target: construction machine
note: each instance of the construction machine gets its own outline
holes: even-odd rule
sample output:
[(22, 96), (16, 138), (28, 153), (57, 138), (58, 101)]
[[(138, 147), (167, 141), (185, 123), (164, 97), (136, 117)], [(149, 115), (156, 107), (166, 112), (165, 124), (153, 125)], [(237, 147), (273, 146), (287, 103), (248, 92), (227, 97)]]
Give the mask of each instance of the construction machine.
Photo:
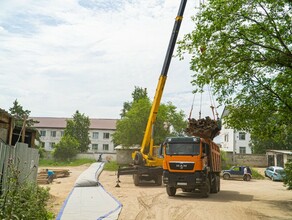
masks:
[(163, 171), (162, 167), (163, 161), (163, 157), (160, 157), (157, 153), (158, 147), (154, 145), (154, 127), (164, 88), (167, 77), (167, 75), (171, 60), (179, 31), (183, 17), (184, 11), (187, 1), (188, 0), (181, 0), (180, 6), (175, 21), (173, 29), (166, 54), (163, 65), (160, 77), (159, 78), (154, 99), (152, 105), (146, 128), (144, 136), (140, 150), (133, 152), (132, 156), (133, 160), (133, 166), (125, 168), (120, 168), (118, 171), (118, 182), (120, 175), (124, 175), (133, 174), (134, 183), (137, 187), (143, 179), (146, 181), (154, 180), (157, 185), (162, 185), (162, 175)]

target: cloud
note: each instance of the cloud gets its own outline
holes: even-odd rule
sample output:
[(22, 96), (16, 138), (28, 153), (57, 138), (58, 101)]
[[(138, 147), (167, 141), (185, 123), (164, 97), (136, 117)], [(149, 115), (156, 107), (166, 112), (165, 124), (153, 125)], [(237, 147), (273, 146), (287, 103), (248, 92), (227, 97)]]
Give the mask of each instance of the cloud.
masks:
[[(131, 94), (135, 86), (147, 88), (150, 98), (154, 97), (156, 87), (163, 63), (169, 40), (179, 5), (179, 1), (173, 0), (78, 0), (51, 1), (13, 0), (0, 2), (0, 39), (2, 43), (0, 47), (0, 87), (1, 91), (0, 98), (1, 108), (8, 110), (16, 98), (25, 109), (31, 110), (31, 116), (43, 116), (70, 117), (77, 110), (91, 117), (104, 118), (118, 118), (124, 102), (131, 100)], [(173, 58), (169, 71), (162, 100), (162, 102), (171, 102), (188, 115), (193, 97), (192, 93), (191, 78), (192, 73), (189, 69), (189, 60), (180, 61), (176, 58)], [(193, 24), (190, 18), (194, 13), (194, 3), (188, 3), (186, 10), (179, 37), (192, 30)]]

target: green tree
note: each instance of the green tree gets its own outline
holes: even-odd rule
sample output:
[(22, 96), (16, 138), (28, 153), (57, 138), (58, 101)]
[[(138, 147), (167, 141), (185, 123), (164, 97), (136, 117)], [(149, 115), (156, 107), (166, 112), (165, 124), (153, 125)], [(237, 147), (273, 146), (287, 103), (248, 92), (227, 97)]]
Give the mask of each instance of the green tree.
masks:
[(290, 159), (285, 165), (284, 171), (285, 169), (286, 177), (284, 179), (284, 185), (288, 187), (289, 190), (292, 190), (292, 160)]
[(218, 102), (228, 107), (229, 114), (226, 119), (227, 125), (238, 130), (245, 130), (262, 141), (272, 140), (277, 143), (283, 143), (291, 149), (292, 145), (290, 134), (292, 133), (292, 56), (291, 1), (285, 0), (274, 1), (266, 0), (251, 1), (247, 0), (237, 0), (233, 1), (221, 0), (210, 0), (203, 6), (198, 14), (194, 16), (195, 30), (184, 36), (183, 40), (179, 42), (178, 54), (183, 60), (185, 52), (191, 54), (191, 68), (194, 72), (192, 83), (198, 90), (209, 84), (213, 89), (214, 95), (218, 97)]
[[(113, 140), (115, 144), (121, 144), (125, 146), (131, 146), (137, 144), (141, 144), (143, 139), (145, 130), (147, 123), (151, 107), (151, 103), (149, 97), (143, 97), (132, 102), (131, 108), (128, 110), (123, 118), (117, 122), (117, 127), (115, 132), (113, 135)], [(155, 144), (160, 144), (164, 140), (166, 136), (178, 134), (181, 134), (187, 123), (184, 119), (184, 115), (182, 111), (178, 112), (176, 111), (176, 107), (170, 103), (166, 104), (162, 104), (160, 105), (155, 124), (154, 131), (154, 138)]]
[(16, 126), (20, 127), (24, 126), (23, 125), (25, 119), (25, 126), (31, 128), (35, 123), (39, 123), (39, 122), (32, 119), (29, 119), (29, 114), (30, 116), (31, 111), (27, 110), (24, 110), (23, 108), (16, 99), (13, 103), (13, 106), (10, 108), (9, 109), (11, 115), (15, 118), (15, 122)]
[(68, 135), (64, 135), (61, 139), (59, 143), (55, 145), (55, 147), (53, 153), (54, 158), (58, 160), (70, 160), (74, 157), (76, 156), (76, 155), (79, 151), (79, 144), (78, 140), (73, 137)]
[(139, 99), (146, 98), (147, 98), (147, 90), (142, 88), (143, 87), (139, 87), (135, 86), (135, 88), (133, 92), (132, 91), (132, 95), (133, 101), (131, 102), (124, 102), (122, 112), (120, 115), (122, 119), (131, 108), (133, 103), (139, 100)]
[(64, 135), (66, 136), (70, 136), (74, 138), (78, 141), (79, 145), (78, 148), (79, 152), (86, 152), (89, 148), (89, 146), (87, 146), (91, 143), (89, 137), (89, 132), (90, 122), (89, 117), (88, 117), (83, 114), (79, 113), (78, 109), (74, 115), (72, 120), (67, 120), (67, 124), (65, 129), (64, 131)]

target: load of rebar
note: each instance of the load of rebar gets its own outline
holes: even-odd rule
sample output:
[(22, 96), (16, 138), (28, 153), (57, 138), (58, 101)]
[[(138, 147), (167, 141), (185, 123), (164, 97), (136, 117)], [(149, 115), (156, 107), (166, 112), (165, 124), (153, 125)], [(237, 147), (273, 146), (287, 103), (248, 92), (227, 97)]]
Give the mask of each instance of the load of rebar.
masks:
[(212, 140), (214, 139), (214, 137), (218, 136), (221, 129), (221, 122), (218, 118), (218, 120), (213, 120), (209, 117), (208, 116), (205, 118), (199, 119), (197, 120), (193, 118), (189, 118), (188, 126), (185, 131), (188, 135), (193, 136), (195, 136), (203, 138), (208, 138)]

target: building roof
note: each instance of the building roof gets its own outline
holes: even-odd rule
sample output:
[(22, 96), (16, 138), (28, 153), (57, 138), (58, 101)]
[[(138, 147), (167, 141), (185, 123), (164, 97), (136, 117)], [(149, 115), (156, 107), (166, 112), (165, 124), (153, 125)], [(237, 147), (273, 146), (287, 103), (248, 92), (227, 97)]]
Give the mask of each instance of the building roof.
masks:
[(271, 152), (285, 154), (292, 155), (292, 151), (290, 150), (267, 150), (267, 152)]
[[(34, 127), (37, 128), (56, 128), (63, 129), (65, 128), (67, 123), (66, 120), (72, 120), (72, 118), (65, 118), (47, 117), (32, 117), (30, 118), (36, 121), (39, 121), (39, 123), (34, 124)], [(116, 124), (118, 120), (119, 119), (90, 119), (90, 129), (109, 130), (116, 130)]]

